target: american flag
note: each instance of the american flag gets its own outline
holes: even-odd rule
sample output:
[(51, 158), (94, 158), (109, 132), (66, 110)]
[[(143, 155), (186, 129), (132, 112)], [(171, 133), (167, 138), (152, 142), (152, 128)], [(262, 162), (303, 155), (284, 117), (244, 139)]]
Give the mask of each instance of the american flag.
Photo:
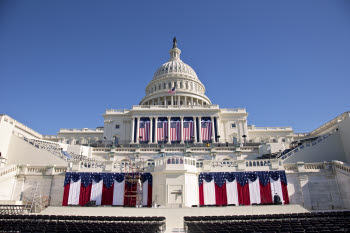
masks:
[(157, 124), (157, 140), (160, 141), (166, 141), (166, 137), (168, 136), (168, 122), (166, 121), (158, 121)]
[(181, 122), (179, 121), (171, 121), (170, 126), (170, 140), (173, 142), (181, 141), (180, 140), (181, 134), (180, 136), (181, 128)]
[(173, 88), (168, 90), (168, 93), (171, 94), (175, 94), (175, 90), (176, 88), (174, 86)]
[(202, 141), (210, 141), (212, 136), (212, 122), (210, 121), (202, 121), (201, 124), (201, 133)]
[(194, 126), (193, 121), (184, 121), (183, 124), (184, 124), (183, 129), (183, 140), (186, 141), (191, 141), (191, 137), (194, 136)]
[(139, 134), (140, 140), (138, 141), (143, 142), (148, 142), (150, 138), (149, 139), (150, 133), (150, 121), (140, 121), (139, 128)]

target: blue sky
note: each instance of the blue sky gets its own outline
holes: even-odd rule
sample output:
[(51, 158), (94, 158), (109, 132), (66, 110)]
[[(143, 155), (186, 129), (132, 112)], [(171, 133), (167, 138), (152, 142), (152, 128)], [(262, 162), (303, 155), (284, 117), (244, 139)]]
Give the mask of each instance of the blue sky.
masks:
[(94, 1), (0, 0), (0, 113), (6, 114), (43, 134), (56, 134), (60, 128), (92, 128), (103, 125), (103, 114), (105, 109), (126, 109), (138, 104), (145, 94), (144, 90), (157, 68), (168, 60), (173, 36), (178, 37), (178, 46), (182, 51), (181, 58), (195, 70), (199, 78), (206, 87), (206, 94), (214, 104), (218, 104), (223, 108), (246, 108), (249, 114), (247, 123), (259, 126), (292, 126), (296, 132), (308, 132), (350, 109), (350, 1), (327, 0), (254, 1)]

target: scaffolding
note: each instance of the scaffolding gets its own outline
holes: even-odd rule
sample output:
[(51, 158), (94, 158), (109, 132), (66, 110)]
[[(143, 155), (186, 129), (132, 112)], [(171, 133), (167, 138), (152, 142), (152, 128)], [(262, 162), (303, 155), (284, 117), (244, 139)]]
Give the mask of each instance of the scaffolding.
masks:
[(143, 201), (143, 195), (142, 182), (141, 177), (144, 171), (144, 162), (142, 158), (138, 155), (134, 156), (129, 156), (128, 158), (128, 162), (125, 163), (124, 171), (125, 175), (125, 181), (124, 202), (124, 206), (141, 207), (142, 207)]

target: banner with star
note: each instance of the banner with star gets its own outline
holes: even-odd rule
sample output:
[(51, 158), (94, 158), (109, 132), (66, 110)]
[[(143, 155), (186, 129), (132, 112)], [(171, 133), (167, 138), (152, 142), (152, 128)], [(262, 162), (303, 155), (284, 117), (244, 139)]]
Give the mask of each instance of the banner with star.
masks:
[(282, 203), (289, 204), (289, 200), (287, 186), (287, 180), (285, 171), (258, 171), (254, 172), (224, 172), (202, 173), (199, 176), (199, 205), (241, 205), (260, 204), (273, 203), (274, 196), (278, 195)]
[[(67, 172), (65, 178), (64, 183), (63, 206), (72, 205), (77, 205), (84, 206), (90, 201), (96, 201), (96, 205), (115, 205), (120, 206), (134, 204), (132, 205), (137, 205), (135, 197), (124, 198), (126, 192), (132, 189), (132, 185), (125, 181), (125, 177), (126, 173), (95, 173), (73, 172)], [(142, 189), (142, 196), (138, 199), (143, 202), (138, 205), (151, 206), (152, 202), (152, 175), (149, 173), (141, 173), (141, 183), (137, 185), (136, 189)]]

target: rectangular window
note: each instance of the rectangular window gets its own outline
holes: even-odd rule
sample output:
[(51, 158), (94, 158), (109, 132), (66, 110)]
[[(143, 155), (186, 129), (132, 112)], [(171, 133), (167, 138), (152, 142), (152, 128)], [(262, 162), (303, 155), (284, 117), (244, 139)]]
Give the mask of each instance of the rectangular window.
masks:
[(115, 128), (118, 129), (120, 128), (120, 125), (116, 124), (118, 125), (115, 125)]
[(231, 124), (231, 128), (236, 128), (236, 124)]

